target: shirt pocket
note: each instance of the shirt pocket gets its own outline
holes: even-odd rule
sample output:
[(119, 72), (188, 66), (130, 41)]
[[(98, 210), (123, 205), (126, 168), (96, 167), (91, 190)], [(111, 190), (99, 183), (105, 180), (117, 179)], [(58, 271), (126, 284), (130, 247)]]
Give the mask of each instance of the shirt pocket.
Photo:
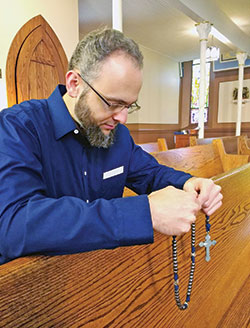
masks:
[(123, 191), (125, 185), (126, 177), (125, 171), (123, 166), (120, 166), (120, 167), (104, 172), (102, 178), (102, 197), (106, 199), (108, 199), (122, 197)]

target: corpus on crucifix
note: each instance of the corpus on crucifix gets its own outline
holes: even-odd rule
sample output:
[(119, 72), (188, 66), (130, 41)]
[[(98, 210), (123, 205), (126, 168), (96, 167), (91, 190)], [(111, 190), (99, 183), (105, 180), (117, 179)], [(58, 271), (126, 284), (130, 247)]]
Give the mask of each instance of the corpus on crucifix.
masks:
[(204, 242), (200, 242), (199, 245), (201, 247), (205, 247), (206, 249), (206, 258), (205, 258), (207, 262), (210, 261), (210, 248), (211, 246), (216, 244), (216, 241), (215, 240), (211, 240), (211, 238), (209, 234), (208, 232), (205, 238), (205, 241)]

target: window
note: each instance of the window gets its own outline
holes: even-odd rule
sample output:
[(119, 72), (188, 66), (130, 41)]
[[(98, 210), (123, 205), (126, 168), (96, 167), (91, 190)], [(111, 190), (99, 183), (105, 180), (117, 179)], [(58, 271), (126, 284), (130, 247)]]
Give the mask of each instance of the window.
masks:
[[(191, 123), (193, 124), (198, 123), (199, 107), (199, 98), (200, 78), (200, 60), (195, 60), (193, 61), (192, 70), (192, 83), (191, 104)], [(209, 91), (210, 71), (210, 67), (211, 63), (207, 61), (206, 66), (206, 98), (204, 112), (204, 122), (207, 122), (208, 116), (208, 112), (209, 102), (208, 104), (209, 98)]]

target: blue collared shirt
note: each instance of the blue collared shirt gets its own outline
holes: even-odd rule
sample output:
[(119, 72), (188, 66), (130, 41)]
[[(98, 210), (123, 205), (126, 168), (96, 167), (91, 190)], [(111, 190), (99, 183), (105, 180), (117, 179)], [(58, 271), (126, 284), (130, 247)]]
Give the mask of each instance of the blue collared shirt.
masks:
[[(27, 101), (2, 111), (0, 115), (0, 264), (20, 256), (37, 253), (48, 254), (63, 254), (153, 242), (153, 232), (147, 193), (171, 185), (181, 189), (190, 175), (159, 165), (153, 157), (134, 144), (127, 128), (120, 124), (117, 129), (115, 143), (108, 149), (90, 147), (87, 141), (79, 132), (66, 107), (62, 97), (66, 90), (64, 86), (58, 86), (48, 99)], [(124, 186), (128, 186), (141, 196), (122, 198)]]

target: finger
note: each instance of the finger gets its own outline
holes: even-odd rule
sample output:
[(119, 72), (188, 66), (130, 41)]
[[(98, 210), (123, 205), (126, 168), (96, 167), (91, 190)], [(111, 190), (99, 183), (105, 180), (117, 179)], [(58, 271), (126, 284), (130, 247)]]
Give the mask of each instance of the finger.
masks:
[(216, 204), (217, 203), (221, 201), (222, 201), (223, 197), (223, 196), (220, 192), (216, 197), (212, 198), (208, 201), (203, 204), (202, 208), (211, 208), (215, 206)]
[[(221, 192), (221, 187), (217, 185), (213, 185), (211, 189), (209, 190), (204, 190), (204, 193), (201, 193), (199, 199), (202, 204), (202, 206), (207, 207), (208, 207), (216, 200), (218, 196), (221, 197), (223, 195), (219, 192)], [(221, 196), (219, 196), (220, 194)]]
[(175, 235), (180, 236), (184, 234), (189, 232), (191, 228), (191, 224), (182, 224), (182, 225), (178, 230)]
[(185, 192), (186, 201), (188, 201), (192, 203), (199, 203), (200, 205), (199, 197), (197, 196), (199, 196), (197, 192), (193, 190), (191, 191)]
[(213, 207), (203, 208), (203, 212), (207, 215), (209, 216), (213, 214), (220, 206), (221, 208), (222, 202), (223, 201), (221, 201), (217, 202), (215, 205), (211, 206)]
[(199, 211), (200, 211), (202, 207), (201, 204), (196, 197), (194, 198), (187, 198), (184, 200), (183, 198), (183, 203), (185, 200), (185, 206), (183, 206), (183, 211), (182, 213), (187, 217), (192, 216), (196, 216)]

